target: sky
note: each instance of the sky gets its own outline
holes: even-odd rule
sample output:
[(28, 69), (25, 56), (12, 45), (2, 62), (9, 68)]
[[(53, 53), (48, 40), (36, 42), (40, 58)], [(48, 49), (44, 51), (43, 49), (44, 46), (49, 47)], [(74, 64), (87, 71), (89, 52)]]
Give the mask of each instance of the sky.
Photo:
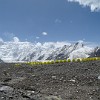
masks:
[(0, 0), (0, 39), (1, 37), (4, 41), (8, 41), (10, 40), (14, 37), (18, 37), (21, 41), (40, 42), (46, 42), (65, 41), (75, 41), (82, 40), (91, 42), (100, 43), (100, 0)]

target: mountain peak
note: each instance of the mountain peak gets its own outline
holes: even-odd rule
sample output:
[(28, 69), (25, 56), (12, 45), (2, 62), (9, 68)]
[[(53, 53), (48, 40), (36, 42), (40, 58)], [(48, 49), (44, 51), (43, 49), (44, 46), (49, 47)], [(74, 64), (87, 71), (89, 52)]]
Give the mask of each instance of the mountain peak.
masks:
[(88, 57), (92, 51), (92, 48), (90, 47), (84, 46), (84, 45), (83, 41), (78, 41), (78, 42), (73, 44), (65, 42), (52, 42), (38, 43), (34, 44), (30, 42), (20, 42), (18, 38), (16, 37), (15, 36), (13, 42), (6, 42), (2, 45), (0, 45), (0, 56), (2, 60), (6, 62), (21, 61), (35, 61), (39, 60), (43, 61), (49, 59), (47, 60), (61, 59), (74, 58), (81, 57), (79, 58), (84, 57)]
[(81, 41), (79, 41), (74, 44), (78, 47), (83, 47), (84, 46), (84, 42), (80, 40)]
[(20, 41), (18, 37), (14, 37), (13, 40), (15, 42), (19, 42)]

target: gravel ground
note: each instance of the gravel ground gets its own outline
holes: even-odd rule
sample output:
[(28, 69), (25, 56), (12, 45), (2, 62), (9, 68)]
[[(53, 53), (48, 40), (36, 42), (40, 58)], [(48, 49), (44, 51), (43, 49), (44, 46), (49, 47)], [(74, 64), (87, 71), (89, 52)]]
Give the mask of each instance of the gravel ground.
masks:
[(92, 61), (88, 62), (78, 62), (60, 63), (56, 64), (31, 66), (23, 64), (22, 64), (19, 66), (15, 66), (15, 64), (0, 64), (0, 100), (100, 100), (100, 61)]

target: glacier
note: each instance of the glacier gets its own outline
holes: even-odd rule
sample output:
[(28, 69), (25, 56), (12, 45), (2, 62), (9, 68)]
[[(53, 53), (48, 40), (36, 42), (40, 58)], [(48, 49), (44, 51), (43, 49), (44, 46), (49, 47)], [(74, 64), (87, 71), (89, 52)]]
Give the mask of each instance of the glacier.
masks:
[(5, 62), (12, 62), (29, 61), (40, 61), (51, 60), (62, 59), (66, 59), (71, 58), (69, 59), (78, 58), (85, 58), (89, 57), (94, 50), (94, 48), (90, 46), (87, 45), (86, 46), (84, 41), (79, 41), (75, 43), (65, 42), (51, 42), (39, 43), (41, 42), (33, 43), (29, 42), (25, 41), (26, 42), (22, 42), (16, 37), (14, 37), (12, 41), (6, 41), (6, 42), (1, 39), (0, 40), (0, 59), (4, 61)]

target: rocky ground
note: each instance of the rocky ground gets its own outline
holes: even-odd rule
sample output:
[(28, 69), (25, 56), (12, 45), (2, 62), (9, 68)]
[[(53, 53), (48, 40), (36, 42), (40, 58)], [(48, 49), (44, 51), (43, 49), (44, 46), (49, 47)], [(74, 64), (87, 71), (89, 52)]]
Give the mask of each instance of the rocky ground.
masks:
[(6, 64), (4, 63), (0, 64), (0, 100), (100, 100), (100, 61), (92, 61), (88, 62), (78, 62), (62, 63), (47, 65), (39, 65), (31, 66), (23, 64), (19, 66), (15, 66), (15, 64)]

